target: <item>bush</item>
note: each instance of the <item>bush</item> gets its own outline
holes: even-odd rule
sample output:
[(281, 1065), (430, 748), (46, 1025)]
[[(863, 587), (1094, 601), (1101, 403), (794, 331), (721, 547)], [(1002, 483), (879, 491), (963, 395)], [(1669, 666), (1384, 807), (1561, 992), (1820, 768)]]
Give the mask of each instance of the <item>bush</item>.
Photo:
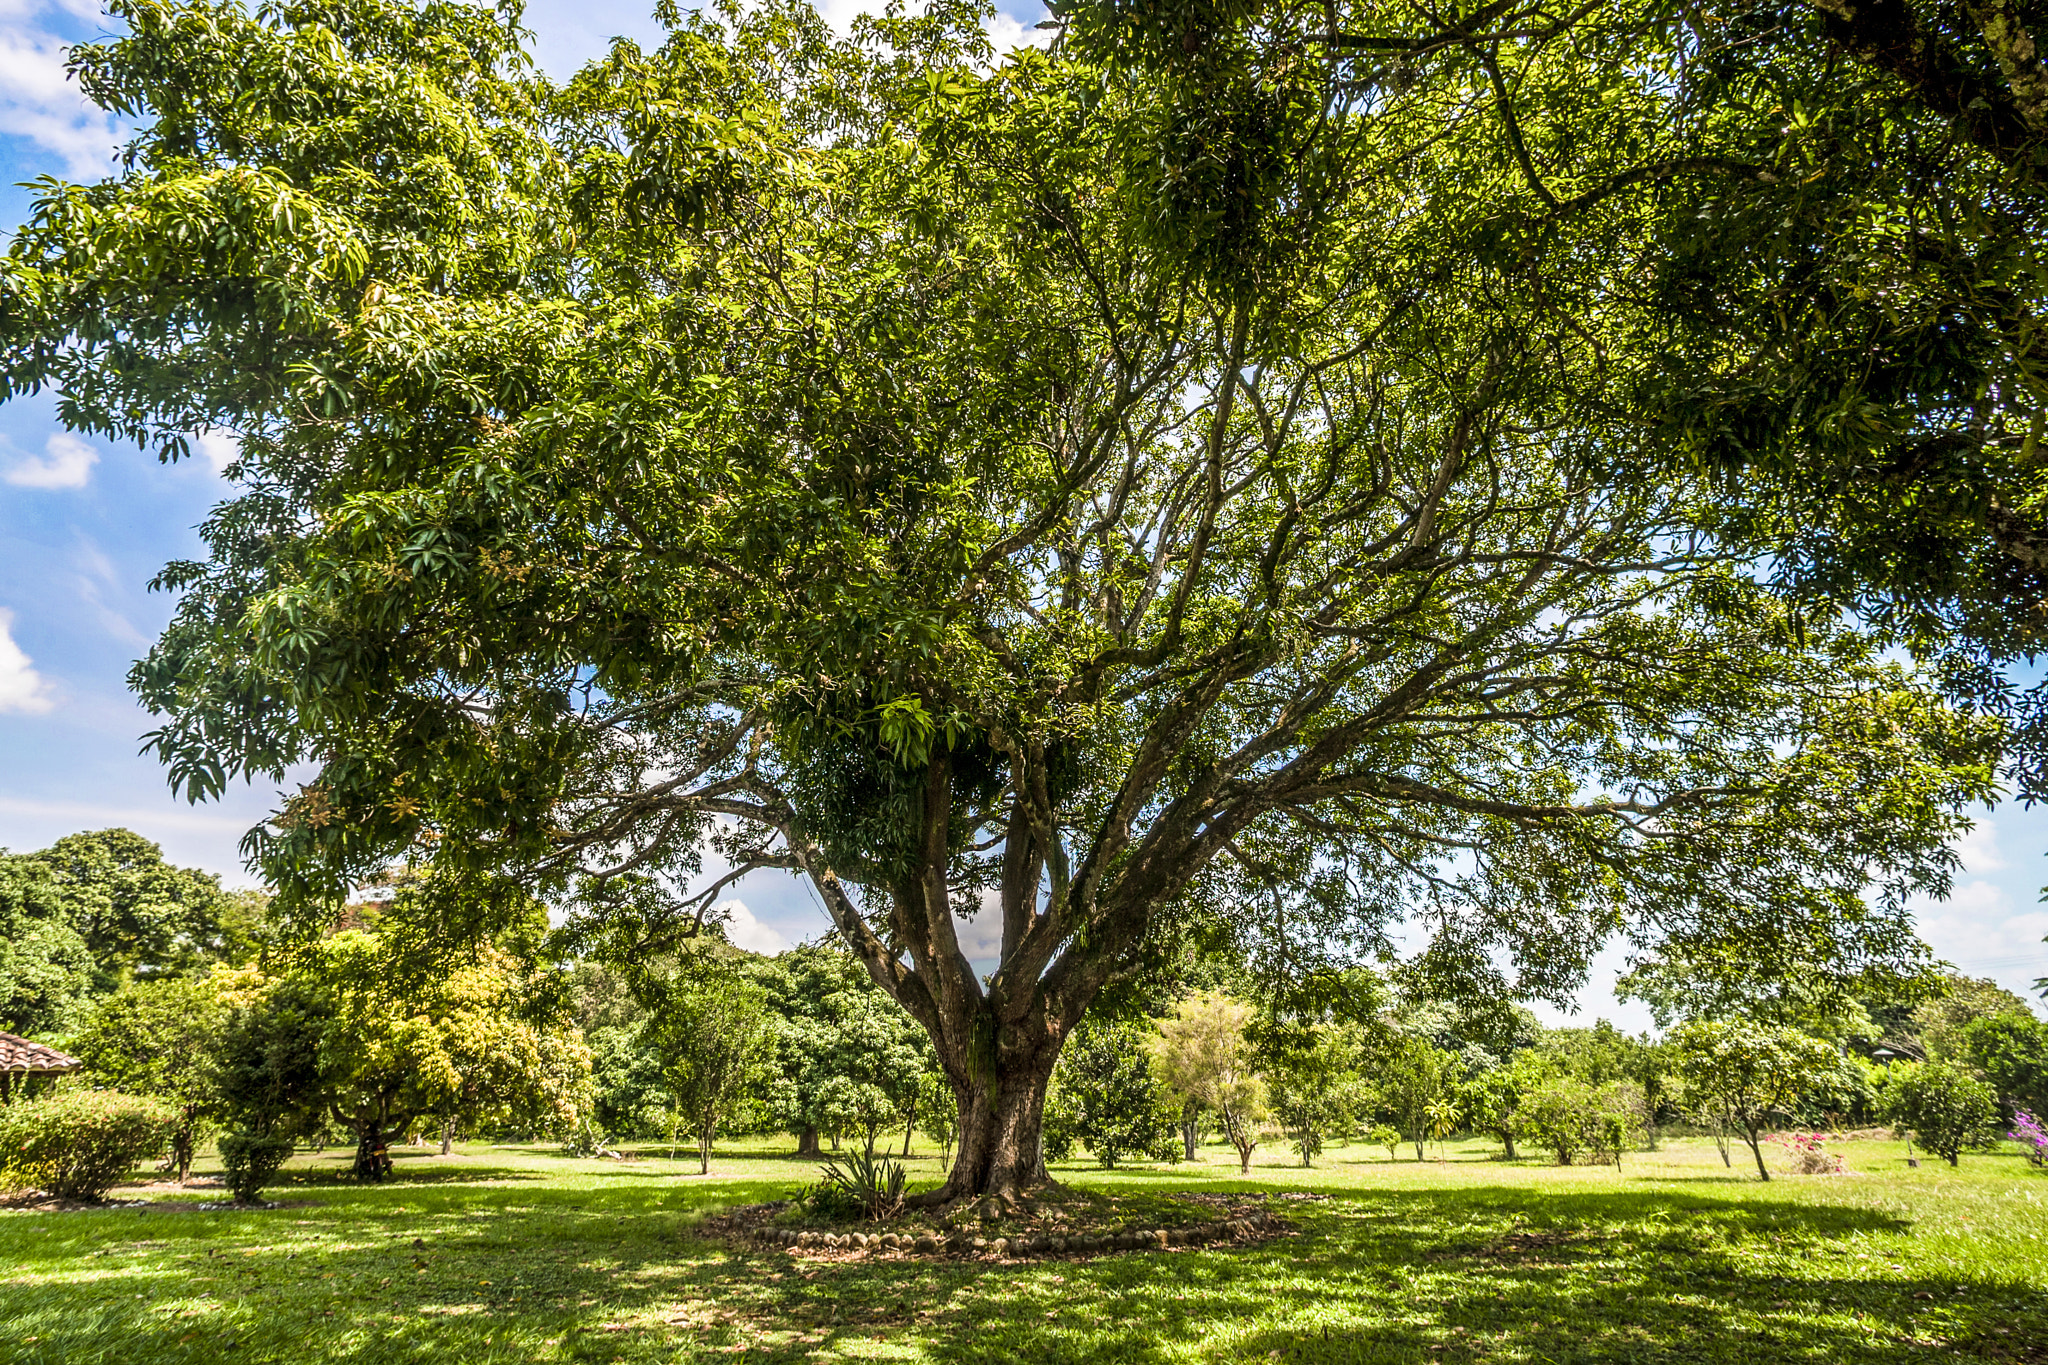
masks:
[(1950, 1064), (1936, 1062), (1894, 1068), (1882, 1098), (1888, 1120), (1909, 1130), (1922, 1147), (1942, 1157), (1955, 1167), (1962, 1149), (1988, 1145), (1993, 1140), (1998, 1111), (1994, 1089)]
[(901, 1210), (907, 1173), (900, 1162), (862, 1152), (850, 1152), (843, 1157), (828, 1163), (822, 1168), (823, 1182), (807, 1194), (806, 1202), (816, 1214), (851, 1205), (873, 1221), (884, 1220)]
[(33, 1187), (63, 1198), (100, 1199), (141, 1161), (156, 1157), (165, 1149), (182, 1121), (177, 1109), (163, 1102), (107, 1091), (68, 1090), (0, 1111), (0, 1182), (19, 1187)]
[(1640, 1088), (1628, 1082), (1613, 1081), (1597, 1087), (1575, 1077), (1560, 1075), (1545, 1080), (1525, 1097), (1518, 1115), (1522, 1131), (1553, 1152), (1559, 1165), (1572, 1165), (1584, 1154), (1596, 1164), (1619, 1164), (1622, 1152), (1639, 1144), (1644, 1130), (1646, 1109)]
[(249, 1134), (228, 1134), (219, 1139), (218, 1148), (226, 1170), (226, 1183), (236, 1203), (257, 1204), (262, 1190), (293, 1152), (295, 1143), (289, 1136)]
[(1826, 1149), (1826, 1135), (1818, 1132), (1782, 1134), (1776, 1140), (1785, 1147), (1792, 1162), (1795, 1173), (1813, 1175), (1829, 1175), (1844, 1174), (1842, 1157)]

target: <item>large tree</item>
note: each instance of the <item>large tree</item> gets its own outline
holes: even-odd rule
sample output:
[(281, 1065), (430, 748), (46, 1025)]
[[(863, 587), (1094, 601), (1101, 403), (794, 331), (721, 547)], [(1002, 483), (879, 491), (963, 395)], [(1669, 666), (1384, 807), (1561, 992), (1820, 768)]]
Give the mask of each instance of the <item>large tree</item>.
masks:
[[(806, 877), (865, 970), (926, 1030), (960, 1107), (958, 1157), (939, 1198), (1016, 1194), (1041, 1178), (1040, 1110), (1059, 1047), (1100, 992), (1180, 921), (1220, 923), (1275, 978), (1391, 947), (1403, 920), (1426, 929), (1418, 980), (1560, 999), (1611, 936), (1763, 971), (1784, 960), (1896, 971), (1918, 958), (1904, 896), (1945, 888), (1959, 807), (1989, 791), (1993, 730), (1958, 719), (1856, 632), (1793, 612), (1700, 528), (1711, 491), (1687, 477), (1603, 478), (1640, 430), (1625, 408), (1642, 327), (1610, 303), (1607, 255), (1533, 252), (1497, 219), (1526, 170), (1460, 88), (1331, 106), (1313, 64), (1285, 64), (1197, 106), (1101, 68), (1028, 52), (990, 66), (976, 10), (941, 4), (833, 43), (806, 9), (691, 18), (654, 54), (624, 44), (559, 90), (530, 74), (515, 30), (490, 11), (341, 0), (265, 10), (130, 0), (127, 35), (76, 54), (88, 93), (147, 119), (121, 175), (94, 187), (49, 186), (0, 272), (0, 343), (10, 384), (55, 386), (66, 421), (177, 453), (198, 426), (238, 432), (240, 493), (207, 523), (210, 560), (167, 570), (179, 615), (136, 676), (175, 784), (196, 797), (306, 761), (320, 771), (248, 845), (292, 901), (312, 905), (401, 853), (476, 876), (509, 871), (561, 885), (604, 930), (657, 949), (698, 927), (733, 876), (779, 866)], [(991, 918), (994, 962), (968, 961), (959, 916)]]
[(1483, 228), (1497, 249), (1564, 260), (1592, 251), (1613, 263), (1600, 295), (1645, 327), (1624, 406), (1641, 439), (1604, 452), (1635, 471), (1711, 470), (1722, 493), (1700, 523), (1767, 556), (1779, 581), (1812, 610), (1847, 604), (1924, 658), (1938, 661), (1952, 695), (2015, 720), (2008, 777), (2029, 797), (2048, 791), (2048, 688), (2028, 665), (2047, 641), (2040, 604), (2048, 576), (2048, 474), (2040, 453), (2047, 399), (2048, 69), (2048, 6), (2029, 0), (1611, 0), (1560, 9), (1532, 0), (1449, 6), (1415, 0), (1344, 0), (1340, 3), (1078, 0), (1060, 6), (1066, 44), (1159, 74), (1186, 122), (1217, 122), (1203, 111), (1247, 105), (1280, 71), (1320, 66), (1331, 107), (1384, 109), (1421, 98), (1453, 104), (1491, 139), (1515, 174), (1490, 185)]

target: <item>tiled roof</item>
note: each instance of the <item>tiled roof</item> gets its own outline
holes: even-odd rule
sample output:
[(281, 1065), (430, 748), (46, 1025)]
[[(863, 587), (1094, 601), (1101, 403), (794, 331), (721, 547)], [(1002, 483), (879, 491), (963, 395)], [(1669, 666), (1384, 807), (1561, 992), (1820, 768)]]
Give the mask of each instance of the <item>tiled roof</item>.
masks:
[(19, 1073), (45, 1073), (71, 1071), (82, 1065), (78, 1060), (53, 1048), (6, 1033), (0, 1033), (0, 1072)]

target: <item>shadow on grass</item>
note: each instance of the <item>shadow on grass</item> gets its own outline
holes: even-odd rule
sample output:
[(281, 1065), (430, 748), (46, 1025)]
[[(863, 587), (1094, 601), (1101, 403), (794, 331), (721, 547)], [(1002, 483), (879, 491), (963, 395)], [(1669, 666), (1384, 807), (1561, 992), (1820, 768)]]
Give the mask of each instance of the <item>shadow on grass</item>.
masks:
[(2033, 1287), (1882, 1272), (1863, 1249), (1909, 1225), (1876, 1209), (1653, 1190), (1323, 1190), (1324, 1199), (1279, 1203), (1299, 1234), (1253, 1247), (1013, 1264), (878, 1259), (819, 1262), (703, 1241), (692, 1228), (704, 1210), (778, 1196), (783, 1180), (480, 1189), (409, 1179), (343, 1192), (317, 1209), (144, 1221), (115, 1212), (6, 1219), (0, 1234), (10, 1269), (0, 1281), (0, 1360), (50, 1365), (87, 1361), (413, 1365), (524, 1361), (639, 1362), (919, 1359), (951, 1365), (1269, 1360), (1396, 1365), (1546, 1361), (1561, 1365), (1655, 1362), (1908, 1362), (1949, 1351), (1984, 1360), (2039, 1360), (2048, 1325)]

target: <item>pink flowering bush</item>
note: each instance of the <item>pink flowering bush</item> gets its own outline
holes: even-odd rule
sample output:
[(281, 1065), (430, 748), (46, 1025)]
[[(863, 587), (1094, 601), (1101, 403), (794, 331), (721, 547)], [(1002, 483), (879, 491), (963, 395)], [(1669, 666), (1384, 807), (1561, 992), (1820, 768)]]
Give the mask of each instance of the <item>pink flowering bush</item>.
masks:
[(1841, 1157), (1826, 1148), (1827, 1135), (1817, 1132), (1807, 1133), (1788, 1133), (1777, 1135), (1775, 1140), (1788, 1150), (1795, 1173), (1813, 1175), (1832, 1175), (1845, 1173)]
[(2010, 1139), (2021, 1143), (2027, 1147), (2030, 1162), (2037, 1165), (2048, 1164), (2048, 1128), (2044, 1128), (2042, 1120), (2024, 1108), (2014, 1112), (2014, 1128), (2005, 1135)]

